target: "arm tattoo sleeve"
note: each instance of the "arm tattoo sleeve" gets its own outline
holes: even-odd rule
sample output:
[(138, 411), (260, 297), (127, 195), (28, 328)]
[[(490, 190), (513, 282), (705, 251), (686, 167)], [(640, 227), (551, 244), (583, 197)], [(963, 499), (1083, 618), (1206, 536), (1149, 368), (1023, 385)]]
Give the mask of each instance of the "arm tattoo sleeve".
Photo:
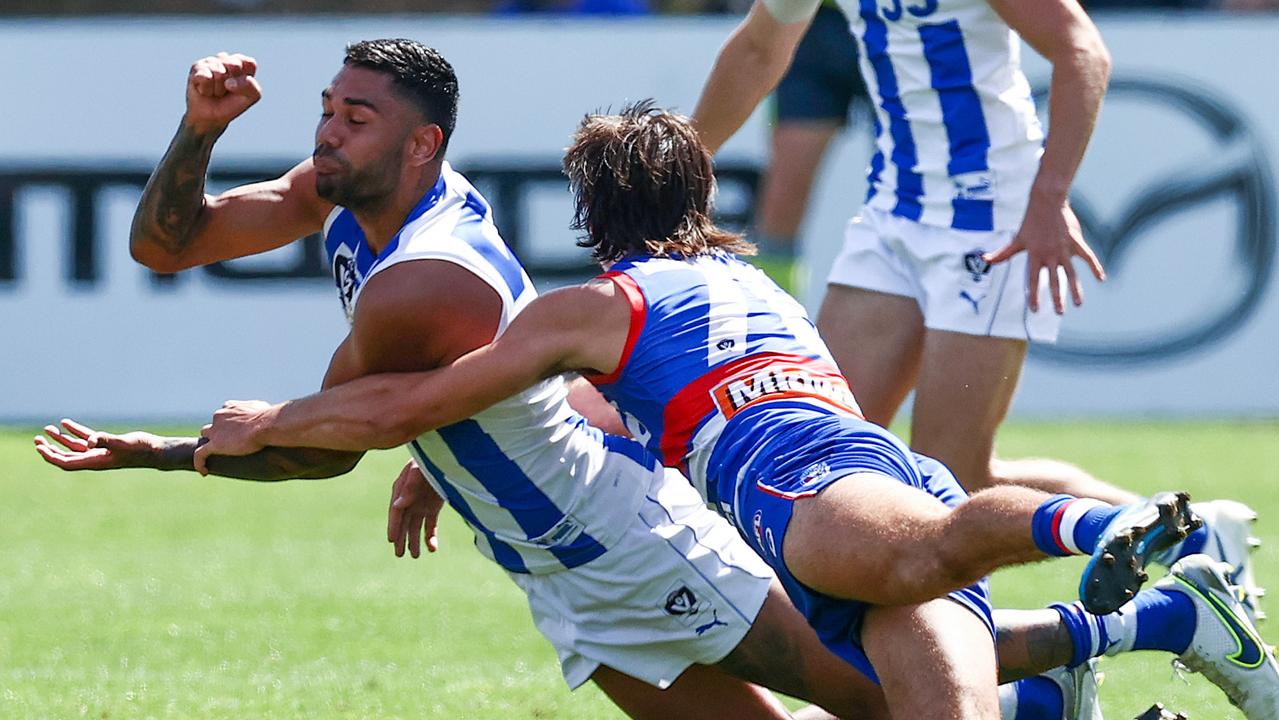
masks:
[(213, 146), (220, 134), (197, 134), (184, 127), (179, 129), (161, 161), (149, 179), (134, 217), (131, 232), (133, 242), (143, 242), (156, 245), (172, 255), (180, 254), (189, 245), (203, 208), (205, 179)]
[[(317, 479), (333, 477), (351, 471), (363, 453), (306, 448), (269, 447), (244, 457), (212, 456), (209, 460), (209, 470), (215, 475), (232, 478), (265, 482), (274, 482), (295, 479)], [(156, 470), (194, 470), (193, 459), (195, 449), (205, 441), (199, 438), (174, 438), (162, 450), (156, 464)]]

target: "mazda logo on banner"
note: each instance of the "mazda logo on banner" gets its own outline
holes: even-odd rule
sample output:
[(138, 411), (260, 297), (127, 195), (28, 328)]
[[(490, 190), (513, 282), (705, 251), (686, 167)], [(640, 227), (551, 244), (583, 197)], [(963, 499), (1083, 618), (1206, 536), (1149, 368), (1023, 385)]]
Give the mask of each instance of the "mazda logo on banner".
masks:
[[(1275, 250), (1275, 191), (1264, 146), (1241, 112), (1215, 93), (1179, 79), (1114, 79), (1107, 94), (1107, 108), (1137, 104), (1145, 132), (1135, 141), (1154, 143), (1155, 155), (1174, 162), (1170, 169), (1151, 169), (1149, 178), (1141, 176), (1147, 167), (1125, 151), (1097, 158), (1138, 184), (1115, 199), (1113, 187), (1076, 187), (1071, 200), (1087, 239), (1106, 266), (1111, 278), (1098, 292), (1122, 294), (1123, 286), (1143, 273), (1158, 272), (1134, 259), (1144, 243), (1165, 241), (1158, 252), (1180, 253), (1181, 271), (1167, 279), (1154, 304), (1146, 300), (1140, 309), (1106, 303), (1106, 316), (1096, 318), (1109, 326), (1129, 319), (1117, 315), (1140, 313), (1140, 327), (1127, 326), (1121, 334), (1098, 327), (1090, 330), (1069, 317), (1057, 345), (1031, 345), (1031, 355), (1044, 360), (1074, 363), (1142, 364), (1169, 359), (1209, 345), (1237, 331), (1257, 308), (1271, 276)], [(1197, 274), (1197, 263), (1222, 254), (1228, 278), (1211, 277), (1205, 261)], [(1167, 241), (1172, 236), (1206, 224), (1213, 230), (1189, 243)], [(1186, 133), (1199, 134), (1192, 150), (1177, 143)], [(1038, 105), (1046, 108), (1046, 89), (1035, 92)], [(1104, 116), (1097, 134), (1105, 134)]]

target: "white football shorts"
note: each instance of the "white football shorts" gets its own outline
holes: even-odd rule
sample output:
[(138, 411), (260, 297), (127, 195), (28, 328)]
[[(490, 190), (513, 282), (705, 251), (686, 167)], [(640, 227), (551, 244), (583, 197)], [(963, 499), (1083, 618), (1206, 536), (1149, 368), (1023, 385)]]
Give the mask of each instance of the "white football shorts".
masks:
[(742, 640), (762, 606), (774, 575), (770, 567), (742, 540), (733, 526), (708, 508), (690, 483), (678, 471), (661, 469), (632, 480), (650, 485), (645, 498), (622, 538), (602, 556), (577, 568), (545, 574), (508, 573), (527, 595), (534, 624), (557, 650), (566, 683), (574, 689), (586, 682), (601, 664), (663, 689), (693, 663), (713, 664), (723, 659)]
[(996, 266), (982, 260), (982, 254), (1002, 248), (1015, 234), (1010, 231), (971, 231), (926, 225), (873, 208), (866, 208), (847, 225), (844, 244), (828, 278), (829, 283), (914, 298), (919, 304), (926, 328), (972, 335), (999, 337), (1050, 343), (1057, 340), (1061, 318), (1053, 310), (1046, 269), (1041, 277), (1039, 312), (1031, 313), (1026, 302), (1027, 259), (1025, 251)]

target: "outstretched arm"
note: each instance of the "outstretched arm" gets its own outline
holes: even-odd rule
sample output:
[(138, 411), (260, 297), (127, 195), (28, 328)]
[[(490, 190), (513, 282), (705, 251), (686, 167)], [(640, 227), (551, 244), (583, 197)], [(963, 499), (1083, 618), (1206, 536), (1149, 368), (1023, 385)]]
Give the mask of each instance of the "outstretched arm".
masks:
[(1039, 53), (1052, 63), (1049, 109), (1049, 132), (1021, 228), (1009, 244), (989, 256), (992, 262), (1004, 261), (1024, 249), (1028, 254), (1027, 300), (1031, 311), (1037, 311), (1041, 269), (1047, 268), (1054, 310), (1060, 315), (1066, 309), (1058, 271), (1063, 272), (1075, 306), (1083, 303), (1082, 287), (1072, 263), (1073, 257), (1081, 257), (1098, 280), (1106, 279), (1103, 267), (1083, 237), (1079, 223), (1069, 205), (1069, 190), (1094, 129), (1110, 74), (1110, 56), (1096, 27), (1075, 0), (1059, 0), (1031, 4), (1008, 0), (990, 0), (992, 8)]
[(495, 342), (468, 354), (447, 367), (432, 372), (372, 375), (307, 397), (262, 410), (234, 409), (214, 416), (209, 453), (243, 454), (274, 445), (320, 447), (349, 450), (393, 447), (409, 441), (424, 432), (465, 419), (547, 377), (573, 370), (608, 373), (615, 369), (622, 358), (631, 321), (631, 305), (609, 281), (554, 291), (531, 303)]
[[(195, 470), (193, 461), (195, 450), (205, 440), (192, 437), (167, 437), (139, 431), (117, 434), (100, 432), (69, 419), (62, 419), (60, 428), (52, 425), (44, 427), (45, 436), (35, 436), (35, 447), (40, 456), (51, 464), (68, 471), (146, 468), (166, 471), (177, 470)], [(210, 472), (223, 477), (270, 482), (294, 479), (315, 479), (332, 477), (349, 472), (360, 458), (359, 453), (337, 453), (328, 450), (272, 447), (241, 457), (218, 456), (209, 463)]]
[[(264, 447), (253, 453), (238, 457), (218, 456), (197, 468), (195, 451), (208, 441), (194, 437), (169, 437), (138, 431), (118, 435), (100, 432), (69, 419), (63, 419), (60, 427), (50, 425), (43, 428), (47, 437), (38, 436), (34, 439), (37, 452), (49, 463), (68, 471), (132, 468), (147, 468), (159, 470), (199, 470), (204, 473), (240, 479), (272, 482), (293, 479), (317, 479), (337, 476), (353, 470), (363, 453), (301, 447)], [(349, 336), (335, 351), (321, 386), (327, 388), (357, 376), (361, 370)], [(259, 408), (271, 407), (267, 402), (251, 401), (242, 405)]]
[(256, 62), (248, 56), (220, 54), (198, 60), (190, 69), (186, 90), (187, 108), (175, 137), (147, 184), (134, 217), (129, 244), (134, 259), (157, 272), (170, 272), (274, 249), (320, 229), (331, 206), (316, 195), (313, 170), (309, 158), (276, 180), (242, 186), (213, 197), (204, 193), (205, 181), (213, 146), (232, 121), (259, 100), (262, 91), (255, 78)]
[(694, 112), (694, 123), (703, 142), (713, 153), (738, 130), (758, 105), (778, 84), (790, 63), (796, 48), (818, 7), (818, 0), (756, 0), (748, 14), (722, 47)]

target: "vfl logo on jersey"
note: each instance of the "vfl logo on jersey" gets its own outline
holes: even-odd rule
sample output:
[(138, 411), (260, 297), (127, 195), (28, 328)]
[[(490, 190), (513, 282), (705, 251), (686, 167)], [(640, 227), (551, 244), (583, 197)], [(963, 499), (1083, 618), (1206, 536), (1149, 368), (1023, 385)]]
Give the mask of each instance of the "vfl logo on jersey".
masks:
[(699, 636), (717, 626), (728, 626), (725, 622), (720, 620), (716, 609), (708, 602), (697, 597), (687, 585), (682, 582), (678, 582), (668, 587), (663, 608), (666, 613), (678, 619), (681, 624), (694, 630)]
[(983, 278), (983, 276), (988, 275), (991, 269), (991, 264), (984, 257), (986, 251), (979, 249), (966, 253), (963, 257), (964, 268), (974, 282), (980, 282)]
[(750, 406), (770, 400), (801, 398), (816, 399), (861, 416), (850, 388), (844, 378), (836, 373), (810, 369), (795, 365), (774, 365), (765, 369), (722, 382), (711, 391), (715, 404), (725, 419), (729, 419)]
[(354, 257), (343, 246), (335, 252), (333, 262), (333, 273), (340, 300), (346, 317), (350, 320), (353, 316), (353, 299), (359, 284), (355, 269)]
[(698, 606), (697, 598), (686, 585), (682, 585), (676, 589), (670, 592), (667, 596), (664, 608), (667, 613), (674, 616), (681, 616), (690, 614), (696, 611)]
[(966, 281), (973, 287), (959, 291), (959, 298), (971, 304), (975, 315), (980, 313), (979, 303), (985, 298), (987, 293), (977, 289), (983, 287), (983, 282), (991, 270), (991, 265), (984, 257), (985, 250), (978, 249), (966, 253), (963, 257), (963, 269), (967, 274)]

